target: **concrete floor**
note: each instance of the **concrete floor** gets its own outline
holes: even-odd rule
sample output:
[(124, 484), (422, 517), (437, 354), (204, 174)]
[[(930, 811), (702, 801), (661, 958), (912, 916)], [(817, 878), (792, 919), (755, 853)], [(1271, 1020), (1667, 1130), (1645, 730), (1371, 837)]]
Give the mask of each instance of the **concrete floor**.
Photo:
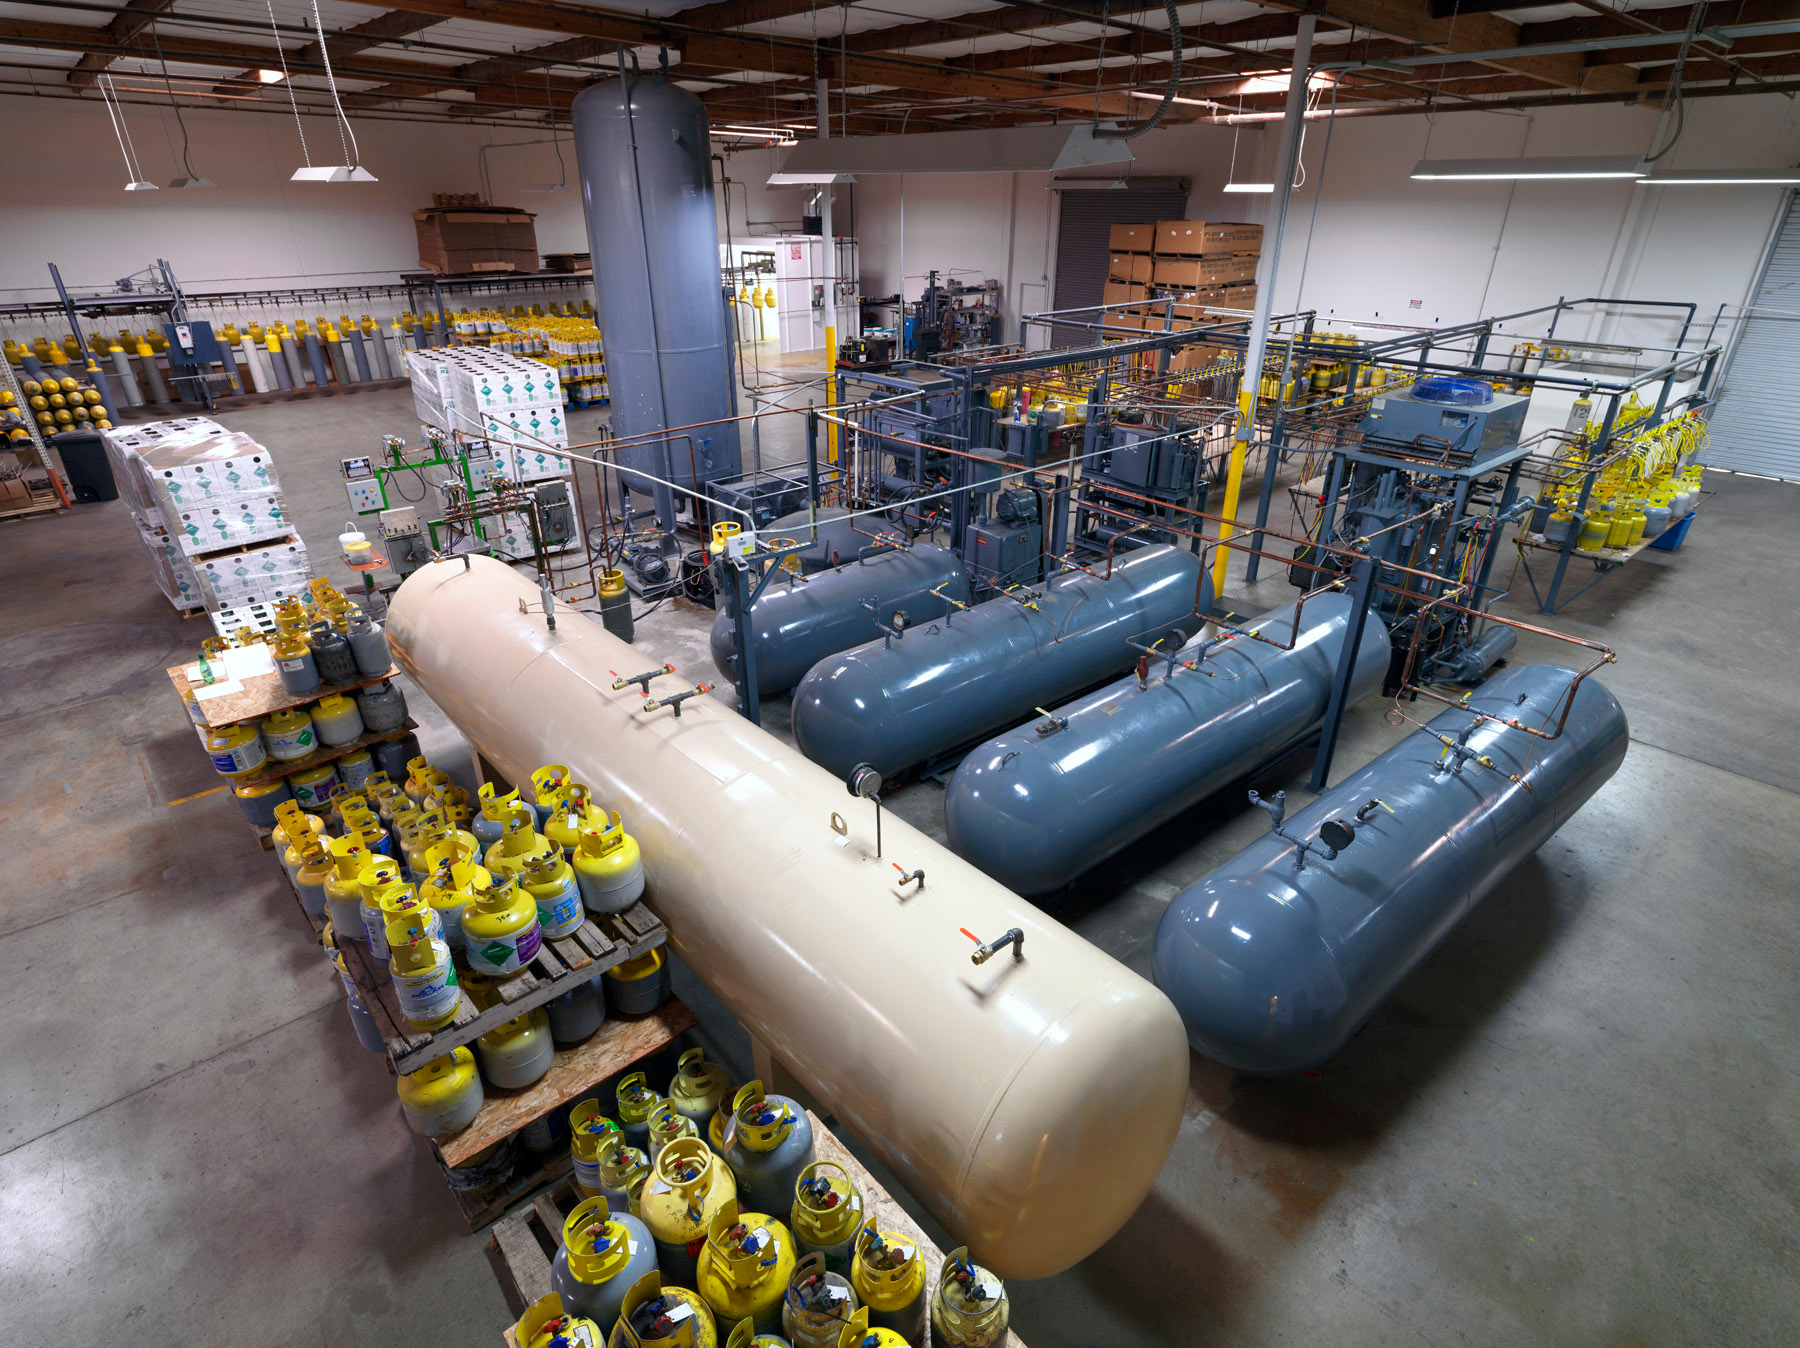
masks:
[[(1286, 1081), (1248, 1081), (1196, 1057), (1187, 1119), (1155, 1190), (1125, 1230), (1069, 1274), (1012, 1289), (1015, 1328), (1032, 1347), (1171, 1344), (1771, 1345), (1800, 1343), (1800, 946), (1792, 913), (1800, 860), (1800, 699), (1793, 603), (1800, 567), (1789, 547), (1800, 487), (1724, 477), (1681, 553), (1646, 552), (1555, 621), (1620, 652), (1604, 679), (1630, 713), (1634, 744), (1618, 777), (1475, 913), (1323, 1071)], [(0, 1112), (0, 1344), (25, 1348), (114, 1338), (195, 1348), (258, 1341), (316, 1345), (494, 1344), (508, 1313), (477, 1237), (465, 1236), (434, 1166), (400, 1121), (387, 1072), (355, 1043), (335, 980), (306, 936), (271, 859), (256, 847), (197, 747), (162, 673), (208, 631), (175, 616), (147, 578), (122, 505), (0, 527), (0, 786), (12, 883), (0, 895), (0, 964), (9, 974), (0, 1048), (12, 1069)], [(1051, 906), (1057, 916), (1141, 972), (1165, 903), (1267, 826), (1236, 791), (1200, 807)], [(291, 509), (317, 559), (328, 558), (345, 514), (335, 463), (416, 426), (404, 392), (376, 391), (237, 410), (221, 418), (274, 449)], [(640, 646), (697, 668), (710, 615), (672, 603), (642, 623)], [(745, 1037), (703, 987), (680, 978), (710, 1048), (746, 1073)], [(1338, 778), (1400, 735), (1371, 702), (1348, 717)], [(462, 741), (432, 706), (412, 695), (426, 752), (460, 770)], [(893, 794), (892, 807), (941, 838), (941, 790), (919, 783)], [(1280, 573), (1226, 592), (1249, 613), (1293, 597)], [(1305, 759), (1278, 766), (1259, 785), (1304, 794)], [(1565, 658), (1533, 637), (1515, 659)], [(766, 451), (798, 442), (772, 430)]]

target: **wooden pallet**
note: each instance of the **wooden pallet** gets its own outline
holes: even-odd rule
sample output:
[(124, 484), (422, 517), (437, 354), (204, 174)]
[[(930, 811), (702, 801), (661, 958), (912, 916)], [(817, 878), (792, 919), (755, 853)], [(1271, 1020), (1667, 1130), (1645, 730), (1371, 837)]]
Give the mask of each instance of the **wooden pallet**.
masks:
[(28, 505), (0, 511), (0, 519), (15, 519), (32, 518), (60, 513), (67, 508), (53, 500), (48, 502), (34, 502)]
[[(537, 1194), (529, 1205), (497, 1221), (489, 1238), (489, 1257), (514, 1316), (551, 1290), (550, 1264), (559, 1245), (564, 1217), (580, 1201), (571, 1177)], [(880, 1230), (900, 1233), (911, 1239), (925, 1256), (927, 1290), (936, 1288), (944, 1253), (813, 1111), (809, 1111), (817, 1160), (833, 1162), (845, 1168), (863, 1197), (865, 1216), (874, 1219)], [(1011, 1327), (993, 1348), (1025, 1348), (1019, 1336)], [(518, 1348), (510, 1325), (501, 1332), (507, 1348)], [(912, 1348), (930, 1348), (930, 1331)]]
[[(401, 670), (391, 664), (386, 672), (373, 676), (358, 676), (357, 680), (338, 685), (321, 685), (304, 695), (289, 693), (275, 672), (254, 675), (242, 680), (243, 686), (239, 691), (198, 702), (209, 727), (218, 728), (264, 718), (277, 711), (310, 705), (327, 696), (347, 693), (400, 676)], [(188, 680), (184, 670), (198, 662), (190, 660), (164, 670), (179, 694), (206, 687)], [(191, 612), (206, 612), (202, 607)]]

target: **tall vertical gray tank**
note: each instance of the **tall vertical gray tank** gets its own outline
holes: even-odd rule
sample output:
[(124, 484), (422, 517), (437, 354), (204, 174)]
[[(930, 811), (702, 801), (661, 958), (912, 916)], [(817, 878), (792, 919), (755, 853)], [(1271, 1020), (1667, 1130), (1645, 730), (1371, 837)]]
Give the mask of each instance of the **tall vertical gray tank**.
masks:
[[(1213, 647), (1191, 668), (1153, 663), (1144, 682), (1132, 674), (1052, 711), (1050, 718), (1011, 730), (970, 752), (951, 779), (944, 798), (947, 835), (952, 849), (1019, 894), (1038, 895), (1056, 891), (1208, 796), (1305, 740), (1321, 726), (1354, 605), (1349, 596), (1328, 593), (1268, 613), (1248, 628), (1266, 640), (1238, 636)], [(1357, 651), (1349, 694), (1351, 705), (1376, 692), (1389, 664), (1389, 638), (1379, 619), (1369, 616)]]
[[(1287, 834), (1313, 845), (1343, 841), (1343, 833), (1320, 826), (1349, 824), (1355, 834), (1334, 858), (1314, 850), (1297, 867), (1294, 841), (1270, 832), (1172, 900), (1159, 924), (1152, 955), (1154, 980), (1176, 1004), (1194, 1049), (1234, 1069), (1263, 1075), (1302, 1071), (1328, 1059), (1500, 881), (1562, 826), (1615, 772), (1628, 750), (1628, 725), (1618, 701), (1591, 677), (1579, 684), (1560, 734), (1548, 739), (1451, 708), (1282, 823)], [(1509, 668), (1471, 697), (1469, 708), (1549, 734), (1555, 731), (1574, 674), (1565, 668), (1533, 665)], [(1471, 754), (1487, 757), (1491, 767), (1467, 760)]]
[[(707, 115), (698, 97), (660, 78), (627, 77), (590, 86), (574, 98), (571, 113), (611, 397), (611, 427), (619, 438), (718, 421), (733, 416), (730, 360), (721, 282)], [(619, 450), (620, 466), (688, 485), (741, 474), (737, 426), (729, 423), (678, 433), (674, 438)], [(656, 497), (658, 514), (672, 527), (673, 493), (626, 473), (626, 484)]]

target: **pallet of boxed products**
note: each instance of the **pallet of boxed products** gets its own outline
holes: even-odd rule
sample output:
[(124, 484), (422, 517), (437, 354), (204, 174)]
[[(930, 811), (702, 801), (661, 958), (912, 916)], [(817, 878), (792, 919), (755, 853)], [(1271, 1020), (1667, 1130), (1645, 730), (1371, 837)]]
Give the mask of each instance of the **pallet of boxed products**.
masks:
[(272, 454), (256, 440), (197, 416), (104, 431), (106, 451), (145, 548), (158, 586), (177, 608), (217, 610), (248, 603), (275, 600), (303, 589), (312, 572), (305, 548), (287, 514)]
[(443, 348), (412, 353), (408, 360), (416, 408), (424, 424), (488, 440), (495, 452), (497, 471), (517, 481), (531, 482), (566, 476), (569, 460), (554, 451), (569, 447), (562, 382), (557, 370), (537, 360), (489, 349)]

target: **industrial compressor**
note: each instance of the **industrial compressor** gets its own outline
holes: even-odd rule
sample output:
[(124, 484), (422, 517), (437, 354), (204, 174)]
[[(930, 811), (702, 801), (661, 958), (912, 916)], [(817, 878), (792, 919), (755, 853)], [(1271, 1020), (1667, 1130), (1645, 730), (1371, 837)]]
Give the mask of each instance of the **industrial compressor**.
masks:
[[(1327, 709), (1334, 674), (1354, 607), (1347, 595), (1325, 594), (1271, 612), (1231, 639), (1212, 638), (1146, 661), (1143, 670), (983, 744), (965, 757), (945, 791), (945, 821), (952, 849), (1021, 894), (1040, 895), (1057, 890), (1221, 788), (1295, 747), (1319, 728)], [(1388, 668), (1389, 644), (1384, 625), (1370, 614), (1358, 648), (1348, 697), (1351, 704), (1375, 692)]]
[(793, 696), (793, 732), (805, 756), (842, 778), (861, 763), (888, 777), (974, 740), (1125, 670), (1157, 642), (1176, 647), (1198, 630), (1211, 606), (1211, 592), (1196, 555), (1161, 545), (1135, 551), (1112, 562), (1109, 574), (1074, 570), (1030, 590), (998, 597), (934, 623), (865, 644), (820, 662), (802, 679)]
[[(1190, 1060), (1176, 1011), (1149, 983), (900, 820), (888, 818), (878, 847), (873, 803), (848, 798), (843, 782), (681, 679), (658, 669), (631, 683), (646, 659), (594, 621), (564, 613), (552, 631), (534, 606), (536, 586), (492, 558), (460, 557), (429, 563), (405, 581), (390, 604), (389, 639), (403, 668), (502, 774), (518, 782), (553, 758), (629, 817), (643, 848), (647, 900), (670, 929), (669, 947), (830, 1112), (837, 1115), (986, 1266), (1008, 1280), (1047, 1277), (1084, 1258), (1121, 1227), (1148, 1193), (1181, 1124)], [(1175, 572), (1182, 613), (1192, 607), (1193, 572)], [(959, 1045), (954, 1071), (946, 1072), (942, 1045)], [(866, 957), (847, 959), (846, 930)]]
[[(967, 603), (971, 595), (963, 568), (951, 552), (929, 544), (916, 544), (909, 548), (881, 551), (805, 577), (786, 571), (769, 580), (750, 605), (757, 690), (760, 697), (781, 694), (794, 687), (817, 662), (879, 636), (883, 628), (904, 629), (942, 617), (954, 602)], [(737, 617), (729, 606), (717, 615), (711, 633), (711, 652), (716, 667), (726, 679), (737, 680)]]
[(1516, 666), (1493, 678), (1462, 707), (1447, 710), (1295, 815), (1286, 816), (1282, 799), (1260, 803), (1271, 813), (1272, 831), (1172, 900), (1159, 925), (1152, 954), (1154, 979), (1175, 1001), (1194, 1049), (1238, 1071), (1274, 1075), (1302, 1071), (1329, 1059), (1477, 904), (1577, 811), (1615, 772), (1627, 752), (1628, 728), (1622, 708), (1604, 687), (1558, 666)]

